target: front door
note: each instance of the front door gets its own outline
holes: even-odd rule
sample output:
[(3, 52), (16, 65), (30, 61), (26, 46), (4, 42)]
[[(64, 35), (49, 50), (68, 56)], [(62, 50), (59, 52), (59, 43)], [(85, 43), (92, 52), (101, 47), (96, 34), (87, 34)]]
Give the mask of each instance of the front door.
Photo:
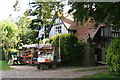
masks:
[(97, 48), (95, 49), (95, 53), (97, 56), (97, 61), (102, 61), (102, 49), (101, 48)]

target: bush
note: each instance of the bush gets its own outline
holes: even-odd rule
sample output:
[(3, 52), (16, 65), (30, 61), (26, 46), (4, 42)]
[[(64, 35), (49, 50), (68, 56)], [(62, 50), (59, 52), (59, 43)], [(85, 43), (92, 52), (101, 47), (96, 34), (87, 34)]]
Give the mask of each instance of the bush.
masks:
[(80, 65), (81, 63), (81, 59), (82, 61), (81, 57), (83, 53), (83, 47), (82, 43), (78, 40), (76, 36), (72, 34), (61, 34), (63, 35), (58, 36), (60, 35), (57, 35), (53, 37), (49, 40), (50, 43), (55, 44), (59, 44), (59, 38), (60, 40), (60, 45), (61, 55), (62, 63), (66, 65), (72, 65), (70, 64), (75, 65)]
[(120, 37), (115, 39), (112, 41), (112, 44), (109, 48), (107, 52), (106, 59), (106, 61), (109, 66), (108, 70), (110, 71), (108, 72), (115, 74), (119, 74), (120, 76)]
[(0, 60), (5, 60), (5, 56), (4, 51), (0, 46), (0, 53), (2, 53), (1, 59)]
[(9, 49), (8, 59), (12, 59), (12, 55), (17, 55), (17, 50), (15, 49)]

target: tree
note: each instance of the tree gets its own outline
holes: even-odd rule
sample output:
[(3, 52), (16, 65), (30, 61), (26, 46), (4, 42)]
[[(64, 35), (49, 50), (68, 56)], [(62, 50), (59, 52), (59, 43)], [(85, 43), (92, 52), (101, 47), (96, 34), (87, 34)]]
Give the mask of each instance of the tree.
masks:
[(58, 11), (62, 11), (62, 9), (63, 5), (59, 2), (39, 2), (35, 1), (37, 2), (33, 2), (29, 5), (32, 5), (32, 8), (31, 8), (25, 12), (25, 15), (28, 16), (37, 16), (37, 19), (33, 20), (33, 24), (35, 21), (36, 23), (38, 19), (39, 21), (38, 22), (42, 23), (38, 25), (40, 25), (45, 24), (43, 25), (48, 25), (50, 22), (50, 18), (51, 20), (54, 14), (55, 16), (55, 12)]
[(119, 17), (120, 11), (120, 7), (119, 9), (120, 5), (120, 2), (113, 2), (115, 3), (109, 2), (110, 3), (102, 2), (97, 3), (99, 2), (94, 3), (96, 2), (85, 2), (87, 3), (83, 2), (85, 3), (81, 2), (82, 3), (78, 2), (73, 2), (75, 3), (70, 3), (72, 8), (72, 9), (69, 10), (69, 13), (73, 12), (73, 14), (75, 18), (76, 21), (82, 23), (83, 23), (89, 20), (89, 19), (98, 23), (98, 24), (101, 23), (109, 25), (119, 26), (120, 24), (120, 15)]
[(30, 18), (23, 16), (22, 17), (18, 17), (18, 21), (16, 21), (17, 26), (18, 24), (19, 34), (19, 43), (27, 44), (31, 43), (35, 43), (38, 41), (36, 39), (38, 36), (37, 30), (33, 30), (29, 28), (30, 26), (31, 21)]
[(42, 26), (45, 26), (45, 32), (46, 30), (45, 35), (47, 37), (48, 37), (49, 29), (49, 27), (51, 23), (53, 16), (57, 13), (55, 12), (62, 11), (62, 9), (63, 5), (59, 2), (41, 2), (35, 1), (37, 2), (33, 2), (29, 5), (32, 5), (32, 8), (25, 12), (25, 15), (32, 16), (37, 16), (37, 19), (33, 19), (31, 25), (31, 27), (30, 28), (39, 30)]
[[(44, 2), (41, 0), (36, 0), (32, 2), (29, 1), (30, 4), (28, 5), (30, 6), (28, 10), (26, 10), (26, 12), (24, 14), (25, 17), (34, 16), (36, 16), (38, 18), (31, 20), (31, 23), (29, 27), (30, 28), (33, 30), (38, 30), (39, 31), (42, 26), (45, 26), (45, 35), (48, 36), (49, 30), (49, 28), (48, 28), (52, 20), (52, 19), (56, 12), (64, 10), (63, 9), (63, 4), (60, 3), (62, 2), (51, 2), (47, 1), (49, 2)], [(19, 1), (20, 0), (17, 0), (15, 4), (13, 6), (15, 9), (15, 11), (19, 10), (16, 8), (20, 8), (18, 7)]]
[(16, 46), (18, 42), (18, 30), (19, 32), (17, 25), (12, 21), (4, 20), (3, 19), (0, 23), (2, 35), (1, 39), (2, 43), (1, 45), (5, 54), (5, 58), (7, 61), (8, 57), (7, 58), (8, 54), (8, 53), (10, 49), (14, 49)]

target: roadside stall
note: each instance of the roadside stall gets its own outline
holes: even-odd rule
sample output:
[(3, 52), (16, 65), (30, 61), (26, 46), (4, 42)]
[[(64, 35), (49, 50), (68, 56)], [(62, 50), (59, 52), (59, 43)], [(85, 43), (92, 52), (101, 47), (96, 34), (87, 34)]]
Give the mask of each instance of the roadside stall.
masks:
[(40, 45), (34, 44), (30, 44), (32, 45), (23, 45), (23, 46), (19, 48), (19, 57), (20, 55), (23, 59), (23, 63), (32, 64), (38, 64), (37, 67), (39, 69), (46, 69), (50, 68), (55, 69), (57, 68), (57, 64), (60, 63), (61, 59), (60, 60), (59, 47), (58, 45), (46, 44), (38, 44)]

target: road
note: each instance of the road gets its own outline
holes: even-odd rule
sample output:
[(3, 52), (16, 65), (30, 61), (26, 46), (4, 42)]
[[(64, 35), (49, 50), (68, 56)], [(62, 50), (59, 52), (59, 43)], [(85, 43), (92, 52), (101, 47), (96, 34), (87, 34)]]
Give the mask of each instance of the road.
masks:
[[(59, 69), (54, 70), (48, 69), (50, 70), (39, 70), (35, 67), (37, 66), (12, 66), (10, 67), (15, 68), (10, 70), (4, 71), (2, 71), (2, 78), (79, 78), (86, 75), (91, 75), (98, 72), (104, 71), (106, 70), (100, 70), (86, 71), (77, 72), (74, 70), (79, 70), (91, 68), (93, 67), (82, 68), (76, 67), (64, 67), (66, 68), (62, 67), (57, 68)], [(101, 66), (100, 67), (101, 69)]]

